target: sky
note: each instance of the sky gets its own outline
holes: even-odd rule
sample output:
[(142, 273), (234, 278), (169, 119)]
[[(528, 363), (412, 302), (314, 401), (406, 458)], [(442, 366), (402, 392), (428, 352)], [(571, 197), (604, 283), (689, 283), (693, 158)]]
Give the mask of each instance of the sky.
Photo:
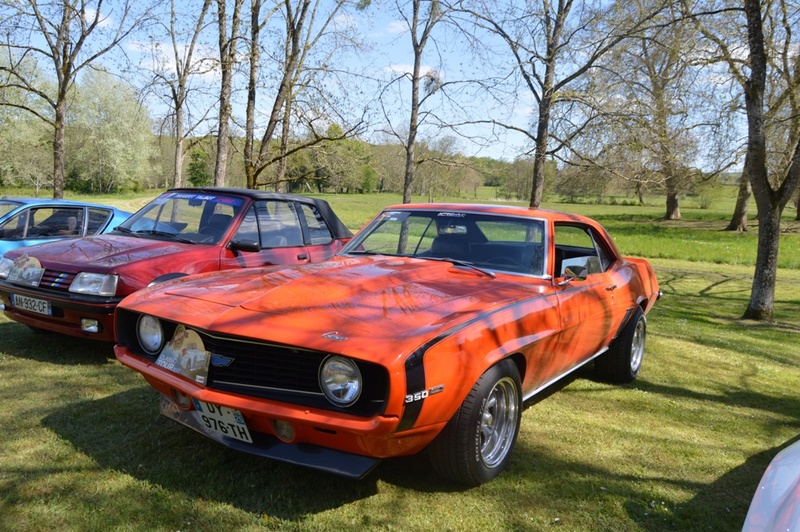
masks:
[[(462, 109), (455, 109), (442, 98), (433, 98), (431, 109), (445, 114), (454, 124), (473, 119), (488, 119), (495, 118), (522, 128), (527, 127), (531, 120), (532, 106), (524, 101), (524, 97), (505, 101), (499, 105), (460, 82), (496, 74), (490, 66), (473, 58), (464, 39), (446, 31), (444, 25), (438, 25), (423, 55), (423, 72), (436, 71), (443, 82), (456, 84), (447, 88), (447, 94), (454, 98)], [(375, 46), (370, 58), (374, 68), (385, 76), (396, 77), (400, 72), (412, 72), (414, 58), (407, 23), (389, 8), (395, 5), (391, 3), (360, 14), (357, 23)], [(494, 137), (490, 127), (475, 125), (458, 129), (465, 135), (458, 137), (458, 150), (467, 155), (475, 155), (510, 160), (529, 147), (522, 136), (505, 136), (487, 143), (483, 140)], [(423, 135), (437, 136), (448, 135), (453, 136), (453, 132), (423, 127)], [(408, 120), (408, 112), (396, 116), (396, 124)], [(407, 111), (407, 105), (398, 103), (397, 107)], [(466, 136), (472, 136), (482, 140), (470, 141)], [(406, 91), (405, 98), (409, 99)]]
[[(345, 69), (360, 73), (359, 77), (351, 77), (339, 90), (350, 95), (358, 88), (358, 99), (348, 102), (355, 107), (367, 105), (371, 108), (370, 125), (363, 138), (374, 143), (395, 141), (385, 133), (393, 128), (401, 133), (407, 129), (409, 113), (409, 82), (396, 83), (387, 88), (385, 82), (412, 70), (413, 54), (406, 22), (400, 17), (392, 0), (378, 0), (365, 10), (347, 13), (336, 20), (337, 26), (350, 28), (367, 47), (358, 53), (337, 49), (336, 59)], [(512, 100), (495, 103), (462, 84), (455, 84), (434, 95), (423, 108), (449, 122), (461, 122), (478, 117), (486, 119), (497, 118), (523, 128), (530, 122), (531, 106)], [(522, 135), (485, 140), (492, 137), (491, 128), (477, 125), (460, 127), (458, 133), (434, 127), (432, 118), (423, 118), (419, 139), (430, 142), (448, 136), (456, 139), (456, 150), (466, 155), (512, 160), (528, 146)], [(423, 55), (423, 72), (437, 70), (442, 81), (449, 83), (485, 75), (489, 66), (472, 60), (464, 41), (438, 25)], [(149, 43), (140, 38), (126, 42), (127, 53), (145, 66), (152, 62)], [(212, 71), (196, 82), (196, 86), (204, 85), (212, 93), (219, 85), (218, 72)], [(244, 114), (243, 92), (237, 92), (234, 114), (242, 123)], [(258, 93), (262, 113), (267, 113), (272, 96), (267, 89)], [(157, 98), (149, 97), (146, 102), (155, 115), (164, 114), (165, 109)], [(208, 34), (205, 54), (217, 55), (213, 35)], [(164, 40), (162, 50), (170, 53), (171, 46)], [(381, 109), (385, 109), (391, 124), (389, 128)], [(239, 79), (240, 89), (245, 80)]]

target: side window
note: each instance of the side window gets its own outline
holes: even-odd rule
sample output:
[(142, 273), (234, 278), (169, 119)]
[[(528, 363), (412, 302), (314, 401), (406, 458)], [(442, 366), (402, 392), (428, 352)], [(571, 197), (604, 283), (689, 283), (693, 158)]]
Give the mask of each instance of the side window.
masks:
[(610, 253), (597, 245), (600, 240), (594, 236), (591, 228), (581, 225), (556, 223), (555, 228), (555, 241), (556, 255), (554, 275), (558, 277), (564, 276), (566, 268), (586, 268), (589, 274), (601, 273), (611, 265)]
[(290, 247), (303, 246), (303, 236), (299, 220), (291, 203), (280, 201), (267, 200), (257, 202), (255, 206), (255, 216), (257, 220), (258, 231), (260, 236), (260, 243), (263, 248)]
[(88, 210), (88, 222), (86, 234), (88, 235), (92, 235), (96, 234), (103, 229), (111, 216), (111, 211), (105, 209), (93, 208), (91, 206)]
[(260, 242), (259, 237), (259, 233), (255, 209), (251, 206), (247, 211), (236, 233), (232, 239), (239, 242)]
[(605, 241), (597, 235), (595, 235), (594, 231), (591, 231), (593, 239), (595, 243), (595, 247), (597, 251), (599, 262), (600, 260), (601, 271), (605, 271), (609, 269), (614, 260), (614, 254), (607, 249), (603, 243)]
[(46, 208), (31, 209), (31, 214), (32, 220), (26, 237), (31, 238), (60, 237), (67, 236), (80, 236), (82, 232), (83, 222), (83, 208), (65, 208), (61, 207), (57, 208), (45, 207)]
[(0, 238), (11, 240), (21, 239), (26, 238), (27, 233), (29, 209), (26, 209), (7, 220), (0, 227)]
[(323, 217), (313, 205), (300, 204), (310, 235), (310, 241), (311, 245), (327, 244), (333, 241), (333, 237)]

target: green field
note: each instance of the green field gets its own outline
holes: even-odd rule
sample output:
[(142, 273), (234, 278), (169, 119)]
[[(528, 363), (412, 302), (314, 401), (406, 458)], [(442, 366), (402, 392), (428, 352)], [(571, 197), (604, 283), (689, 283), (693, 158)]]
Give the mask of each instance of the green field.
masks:
[[(0, 530), (430, 530), (739, 530), (762, 472), (773, 456), (800, 435), (800, 311), (800, 237), (793, 210), (787, 210), (781, 248), (774, 324), (740, 321), (749, 298), (756, 244), (756, 225), (746, 234), (723, 233), (732, 205), (730, 197), (709, 209), (695, 208), (690, 197), (682, 204), (683, 221), (663, 222), (663, 205), (634, 206), (548, 203), (546, 207), (591, 215), (606, 224), (623, 254), (650, 257), (665, 293), (648, 318), (648, 347), (638, 381), (622, 387), (598, 382), (587, 369), (558, 384), (525, 405), (520, 438), (507, 471), (495, 481), (475, 489), (464, 489), (433, 476), (422, 457), (387, 460), (363, 481), (354, 481), (236, 453), (158, 416), (156, 395), (140, 376), (117, 363), (109, 346), (33, 332), (0, 316), (0, 510)], [(350, 228), (359, 228), (383, 205), (399, 202), (399, 196), (325, 196)], [(153, 195), (99, 198), (127, 208), (139, 208)], [(492, 201), (491, 190), (479, 201)]]

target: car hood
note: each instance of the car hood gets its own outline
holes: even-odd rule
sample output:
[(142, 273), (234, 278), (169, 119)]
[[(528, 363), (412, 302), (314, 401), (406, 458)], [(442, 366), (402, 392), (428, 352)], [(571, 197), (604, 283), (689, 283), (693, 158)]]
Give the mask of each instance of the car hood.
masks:
[(122, 306), (200, 328), (218, 332), (358, 356), (370, 356), (390, 345), (397, 355), (470, 320), (517, 301), (541, 296), (549, 291), (549, 284), (545, 280), (498, 274), (496, 279), (468, 268), (454, 266), (448, 262), (401, 258), (342, 258), (330, 262), (285, 269), (256, 269), (197, 276), (140, 292), (122, 302)]
[(90, 271), (98, 273), (105, 273), (118, 266), (175, 253), (181, 253), (196, 246), (193, 244), (117, 235), (100, 235), (75, 239), (58, 241), (16, 250), (8, 257), (15, 258), (24, 254), (34, 257), (46, 268), (68, 272), (79, 271)]

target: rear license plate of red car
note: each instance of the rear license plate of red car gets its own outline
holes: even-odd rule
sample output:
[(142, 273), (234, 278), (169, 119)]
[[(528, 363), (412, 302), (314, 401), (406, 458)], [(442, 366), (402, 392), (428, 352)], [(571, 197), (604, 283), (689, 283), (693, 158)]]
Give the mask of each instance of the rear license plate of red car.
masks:
[(49, 301), (16, 294), (12, 294), (12, 300), (13, 306), (19, 309), (44, 315), (51, 316), (52, 312), (51, 304)]
[(202, 422), (207, 429), (221, 436), (225, 436), (250, 443), (254, 442), (253, 441), (242, 415), (238, 410), (193, 399), (194, 405)]

